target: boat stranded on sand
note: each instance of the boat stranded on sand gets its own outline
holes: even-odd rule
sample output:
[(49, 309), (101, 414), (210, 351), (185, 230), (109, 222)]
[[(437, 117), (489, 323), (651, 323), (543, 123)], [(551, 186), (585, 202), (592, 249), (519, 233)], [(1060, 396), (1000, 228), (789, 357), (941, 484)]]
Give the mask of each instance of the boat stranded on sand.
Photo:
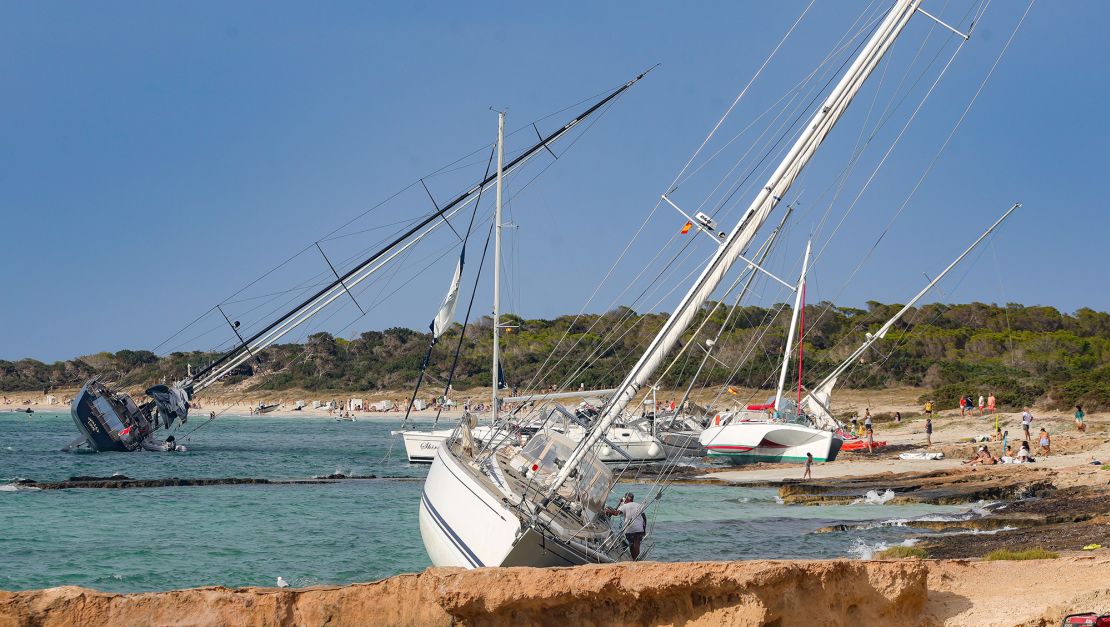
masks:
[[(687, 219), (683, 234), (695, 226), (715, 243), (707, 264), (633, 367), (594, 415), (582, 424), (583, 436), (575, 441), (554, 428), (559, 416), (566, 416), (570, 410), (552, 408), (543, 394), (536, 394), (530, 416), (499, 421), (495, 380), (492, 424), (477, 428), (477, 417), (467, 414), (446, 440), (439, 444), (420, 499), (418, 526), (433, 565), (473, 568), (487, 566), (547, 566), (619, 561), (631, 557), (622, 529), (611, 526), (605, 501), (616, 482), (614, 471), (600, 460), (596, 449), (614, 426), (637, 420), (625, 411), (673, 352), (692, 344), (685, 335), (736, 261), (744, 261), (748, 270), (764, 272), (796, 293), (794, 318), (800, 313), (807, 261), (797, 285), (787, 284), (744, 255), (761, 226), (782, 201), (816, 151), (920, 7), (922, 0), (898, 0), (886, 14), (860, 30), (858, 53), (831, 90), (801, 129), (792, 145), (730, 232), (717, 231), (714, 219), (701, 213), (690, 217), (666, 194), (661, 198)], [(786, 398), (783, 390), (790, 347), (785, 352), (776, 398), (769, 406), (733, 412), (729, 423), (707, 427), (698, 438), (711, 454), (726, 455), (737, 461), (791, 461), (805, 459), (807, 451), (819, 460), (833, 460), (845, 442), (835, 418), (805, 414), (798, 409), (804, 399), (800, 386), (797, 400)], [(704, 422), (699, 417), (686, 416), (692, 420), (675, 420), (674, 433), (694, 434)], [(524, 442), (513, 429), (524, 423), (539, 429)], [(658, 498), (672, 468), (667, 465), (652, 489)], [(650, 551), (651, 527), (645, 515), (646, 545)], [(922, 11), (949, 32), (959, 31)], [(695, 448), (686, 441), (676, 441), (675, 449)], [(714, 343), (707, 340), (707, 358)]]

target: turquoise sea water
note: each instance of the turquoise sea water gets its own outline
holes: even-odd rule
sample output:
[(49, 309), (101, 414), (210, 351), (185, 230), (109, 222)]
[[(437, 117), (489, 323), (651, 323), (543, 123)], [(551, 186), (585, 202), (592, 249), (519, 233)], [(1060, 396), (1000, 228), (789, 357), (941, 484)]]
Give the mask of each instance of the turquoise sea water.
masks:
[[(222, 417), (185, 440), (188, 453), (59, 453), (76, 434), (68, 414), (0, 414), (0, 589), (16, 590), (73, 584), (113, 591), (156, 590), (207, 585), (274, 585), (279, 575), (295, 586), (367, 581), (429, 567), (417, 526), (417, 506), (426, 468), (405, 463), (402, 443), (390, 435), (398, 421), (380, 419), (340, 422), (323, 418)], [(815, 558), (865, 555), (872, 548), (904, 541), (920, 532), (882, 522), (927, 515), (957, 515), (969, 508), (864, 504), (839, 506), (786, 506), (775, 501), (776, 490), (678, 485), (670, 487), (659, 504), (650, 558), (663, 561), (760, 558)], [(350, 475), (374, 474), (382, 478), (322, 484), (256, 485), (125, 489), (26, 490), (7, 484), (18, 477), (53, 482), (77, 475), (107, 476), (118, 472), (133, 478), (253, 477), (275, 479), (305, 479), (338, 471)], [(873, 529), (815, 535), (818, 527), (849, 521), (876, 521)], [(198, 421), (187, 424), (178, 437), (195, 427)]]

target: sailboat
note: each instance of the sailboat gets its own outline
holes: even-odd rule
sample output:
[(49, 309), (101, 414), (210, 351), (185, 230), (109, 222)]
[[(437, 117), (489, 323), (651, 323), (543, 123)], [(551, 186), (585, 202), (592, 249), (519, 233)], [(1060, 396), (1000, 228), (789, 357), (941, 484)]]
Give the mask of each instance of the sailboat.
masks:
[(433, 565), (474, 568), (484, 566), (549, 566), (615, 561), (629, 557), (619, 530), (611, 527), (604, 511), (605, 501), (614, 484), (614, 476), (592, 451), (613, 424), (624, 419), (624, 411), (679, 342), (705, 304), (783, 197), (917, 10), (921, 0), (898, 0), (864, 43), (856, 57), (792, 145), (731, 232), (724, 234), (707, 264), (637, 362), (616, 389), (583, 439), (576, 444), (550, 429), (537, 432), (524, 446), (474, 447), (467, 422), (438, 449), (422, 492), (419, 514), (421, 536)]
[[(500, 391), (506, 388), (500, 357), (500, 301), (501, 241), (502, 225), (500, 220), (502, 196), (501, 181), (511, 168), (503, 166), (503, 118), (499, 118), (498, 136), (498, 172), (494, 175), (496, 182), (493, 279), (493, 346), (492, 385), (493, 393), (489, 424), (481, 427), (474, 424), (468, 432), (468, 438), (481, 440), (496, 439), (495, 432), (502, 427), (499, 412), (502, 403), (532, 401), (534, 396), (498, 398)], [(650, 434), (646, 435), (633, 427), (622, 425), (619, 430), (614, 430), (609, 441), (600, 443), (597, 448), (604, 461), (624, 462), (630, 459), (637, 463), (656, 461), (666, 459), (662, 449)], [(437, 429), (438, 419), (431, 429), (405, 429), (409, 416), (407, 412), (401, 428), (390, 433), (402, 436), (408, 461), (412, 463), (432, 463), (440, 447), (456, 432), (455, 428)], [(454, 318), (463, 263), (461, 256), (445, 299), (431, 325), (432, 339), (424, 360), (413, 396), (414, 401), (430, 357), (432, 347)], [(568, 126), (573, 125), (643, 78), (645, 71), (592, 107)], [(585, 435), (580, 422), (572, 421), (564, 424), (560, 432), (575, 443)], [(530, 429), (525, 425), (515, 424), (510, 427), (517, 431)], [(585, 407), (578, 414), (585, 414), (589, 408)], [(464, 421), (474, 416), (465, 415)], [(409, 409), (414, 405), (410, 400)]]
[(811, 249), (808, 244), (801, 276), (795, 289), (795, 301), (788, 332), (775, 397), (767, 404), (749, 405), (746, 409), (716, 416), (714, 424), (703, 431), (698, 441), (707, 448), (709, 457), (724, 459), (734, 464), (765, 462), (803, 462), (810, 455), (818, 462), (833, 461), (845, 441), (834, 432), (812, 426), (806, 416), (800, 412), (798, 403), (784, 397), (784, 387), (793, 346), (794, 333), (804, 306), (805, 281)]
[[(420, 503), (419, 518), (421, 536), (432, 562), (438, 565), (450, 564), (474, 568), (489, 565), (561, 565), (581, 563), (581, 555), (589, 556), (591, 561), (613, 561), (620, 557), (611, 541), (610, 528), (594, 515), (601, 509), (614, 476), (596, 456), (590, 455), (578, 476), (579, 483), (563, 497), (588, 504), (577, 512), (554, 509), (541, 517), (545, 528), (556, 530), (565, 543), (544, 541), (542, 533), (521, 529), (517, 516), (506, 516), (514, 503), (526, 500), (528, 494), (546, 484), (559, 470), (558, 460), (575, 449), (575, 443), (564, 435), (551, 430), (536, 432), (521, 449), (504, 446), (481, 447), (486, 453), (481, 455), (473, 437), (477, 422), (468, 413), (459, 426), (458, 437), (445, 440), (437, 448)], [(491, 395), (491, 426), (499, 423), (499, 273), (504, 113), (498, 113), (498, 160), (496, 189), (493, 321), (493, 357)], [(522, 532), (535, 534), (533, 540), (517, 544), (506, 554), (500, 554), (502, 535)]]
[[(437, 204), (434, 211), (409, 223), (387, 243), (359, 261), (347, 272), (340, 274), (325, 255), (333, 280), (322, 281), (323, 286), (302, 302), (286, 310), (254, 333), (245, 338), (239, 321), (228, 316), (221, 306), (216, 307), (237, 341), (231, 349), (222, 352), (205, 367), (172, 384), (155, 385), (144, 391), (149, 398), (136, 400), (125, 390), (95, 378), (87, 382), (71, 403), (71, 415), (80, 435), (62, 450), (85, 448), (95, 451), (180, 450), (180, 445), (174, 445), (171, 437), (160, 443), (155, 436), (157, 432), (187, 420), (191, 400), (195, 395), (253, 361), (259, 361), (258, 354), (325, 310), (338, 299), (349, 297), (358, 305), (352, 289), (377, 274), (445, 224), (464, 208), (478, 200), (482, 192), (494, 184), (495, 175), (488, 175), (445, 204)], [(543, 137), (504, 165), (502, 174), (520, 169), (534, 157), (548, 151), (582, 122), (601, 109), (643, 77), (644, 73), (603, 97), (561, 127)], [(260, 414), (275, 409), (275, 405), (259, 407)], [(319, 284), (310, 284), (308, 290)]]

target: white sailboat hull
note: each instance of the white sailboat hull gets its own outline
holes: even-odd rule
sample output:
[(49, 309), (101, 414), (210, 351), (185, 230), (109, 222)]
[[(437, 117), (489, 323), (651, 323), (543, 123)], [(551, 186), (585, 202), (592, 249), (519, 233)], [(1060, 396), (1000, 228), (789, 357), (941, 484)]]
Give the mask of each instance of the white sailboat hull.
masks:
[(410, 463), (422, 463), (431, 464), (438, 449), (452, 433), (453, 429), (438, 430), (420, 431), (416, 430), (400, 432), (404, 442), (407, 458)]
[[(593, 453), (602, 461), (608, 463), (634, 463), (638, 464), (662, 461), (667, 458), (666, 452), (661, 444), (649, 433), (637, 428), (614, 426), (606, 432), (605, 439), (622, 449), (628, 455), (629, 459), (600, 440), (593, 448)], [(585, 437), (585, 430), (576, 427), (571, 429), (566, 435), (577, 443)]]
[(709, 427), (701, 435), (700, 442), (707, 447), (709, 457), (724, 459), (734, 464), (769, 462), (804, 462), (810, 452), (815, 461), (820, 462), (834, 461), (843, 442), (830, 431), (789, 423), (763, 422), (739, 422), (731, 424)]
[(473, 568), (496, 566), (529, 566), (538, 567), (575, 565), (606, 560), (541, 534), (532, 529), (523, 529), (517, 514), (476, 480), (446, 445), (438, 449), (425, 483), (419, 510), (419, 524), (421, 536), (430, 559), (434, 565)]

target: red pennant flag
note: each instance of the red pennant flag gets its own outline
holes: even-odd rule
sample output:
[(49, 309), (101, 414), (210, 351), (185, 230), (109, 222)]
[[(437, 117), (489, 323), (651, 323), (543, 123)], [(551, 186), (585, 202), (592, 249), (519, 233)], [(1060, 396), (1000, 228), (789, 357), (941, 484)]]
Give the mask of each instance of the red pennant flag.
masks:
[(692, 222), (688, 221), (681, 230), (681, 234), (687, 234), (691, 228), (692, 226)]

